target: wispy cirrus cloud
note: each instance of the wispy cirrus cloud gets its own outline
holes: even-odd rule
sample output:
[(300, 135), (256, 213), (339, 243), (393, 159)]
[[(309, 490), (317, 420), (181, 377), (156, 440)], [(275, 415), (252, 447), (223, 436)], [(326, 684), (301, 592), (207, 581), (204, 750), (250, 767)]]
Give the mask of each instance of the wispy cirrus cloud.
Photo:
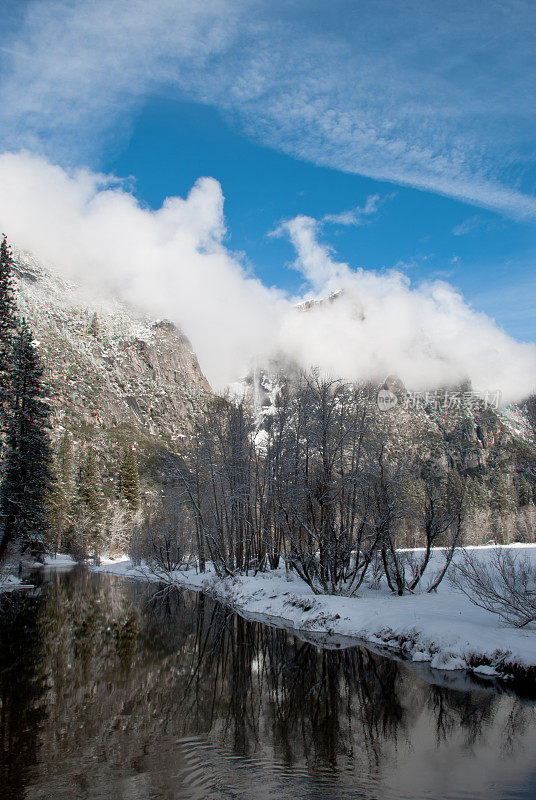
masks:
[(393, 0), (341, 0), (336, 9), (317, 0), (306, 5), (270, 0), (156, 0), (77, 0), (32, 0), (26, 4), (24, 20), (3, 52), (0, 109), (4, 147), (26, 146), (55, 157), (98, 160), (99, 150), (127, 133), (134, 112), (149, 94), (164, 91), (216, 106), (250, 136), (274, 148), (321, 165), (452, 196), (520, 218), (536, 218), (536, 201), (530, 188), (536, 164), (532, 135), (536, 114), (536, 54), (532, 40), (536, 10), (531, 0), (508, 0), (486, 3), (448, 0), (440, 6), (409, 0), (403, 4)]
[[(319, 221), (303, 214), (281, 224), (277, 232), (288, 236), (297, 254), (293, 265), (305, 277), (305, 297), (344, 287), (337, 302), (308, 314), (297, 313), (290, 298), (247, 273), (240, 258), (226, 248), (222, 186), (211, 177), (199, 180), (185, 198), (171, 196), (156, 210), (143, 207), (124, 184), (96, 173), (101, 155), (127, 137), (135, 114), (148, 97), (161, 92), (215, 106), (243, 131), (264, 144), (313, 163), (444, 194), (522, 218), (536, 219), (536, 201), (527, 188), (536, 165), (532, 141), (536, 113), (535, 60), (531, 31), (536, 9), (529, 0), (505, 0), (487, 3), (447, 0), (440, 7), (415, 0), (337, 0), (337, 8), (318, 0), (306, 4), (269, 0), (118, 0), (28, 0), (18, 30), (4, 31), (0, 85), (0, 146), (12, 150), (26, 147), (31, 153), (0, 154), (0, 222), (14, 243), (76, 278), (91, 276), (101, 285), (156, 316), (169, 316), (185, 328), (213, 384), (220, 387), (239, 376), (254, 358), (281, 354), (348, 378), (381, 378), (394, 371), (411, 387), (430, 387), (469, 378), (478, 387), (500, 387), (506, 399), (519, 399), (535, 389), (536, 345), (516, 343), (444, 281), (415, 285), (399, 271), (359, 270), (337, 260), (333, 249), (321, 240), (322, 224), (359, 224), (374, 218), (381, 202), (372, 195), (364, 205)], [(94, 169), (73, 169), (87, 163)]]
[(333, 224), (347, 226), (360, 226), (371, 222), (377, 214), (381, 205), (389, 198), (382, 197), (378, 194), (368, 195), (364, 204), (338, 213), (325, 215), (322, 219), (323, 222), (327, 222)]
[(491, 226), (489, 222), (484, 219), (480, 215), (476, 214), (468, 217), (452, 229), (453, 236), (463, 236), (478, 230), (489, 230)]

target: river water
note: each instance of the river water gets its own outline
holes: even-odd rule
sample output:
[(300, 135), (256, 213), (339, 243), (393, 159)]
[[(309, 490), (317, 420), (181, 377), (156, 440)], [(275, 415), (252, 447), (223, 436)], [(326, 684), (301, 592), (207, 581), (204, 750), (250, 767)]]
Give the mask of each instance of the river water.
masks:
[(378, 656), (361, 647), (325, 651), (284, 631), (247, 621), (200, 594), (148, 586), (78, 569), (71, 572), (42, 572), (39, 588), (0, 597), (0, 798), (36, 800), (138, 800), (286, 799), (313, 800), (378, 799), (536, 798), (536, 707), (532, 701), (459, 679), (454, 688), (426, 680), (397, 661)]

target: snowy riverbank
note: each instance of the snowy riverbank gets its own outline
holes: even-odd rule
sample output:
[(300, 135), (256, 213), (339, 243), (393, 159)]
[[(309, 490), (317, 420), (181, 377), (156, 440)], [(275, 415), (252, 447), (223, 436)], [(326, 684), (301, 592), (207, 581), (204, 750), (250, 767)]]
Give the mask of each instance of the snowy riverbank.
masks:
[[(4, 567), (4, 571), (0, 573), (0, 594), (10, 592), (21, 589), (32, 589), (36, 587), (18, 574), (19, 564), (12, 564)], [(36, 561), (24, 560), (23, 565), (23, 573), (28, 573), (28, 571), (41, 568), (64, 569), (72, 569), (77, 563), (70, 555), (62, 554), (58, 554), (55, 556), (50, 555), (45, 557), (44, 563)]]
[(33, 588), (33, 585), (28, 584), (15, 574), (4, 573), (6, 574), (0, 574), (0, 594), (7, 593), (20, 589), (27, 588)]
[[(288, 579), (284, 570), (220, 579), (211, 571), (202, 574), (190, 569), (171, 573), (166, 579), (178, 586), (204, 591), (245, 616), (310, 634), (322, 634), (327, 646), (345, 646), (346, 642), (340, 637), (350, 637), (399, 652), (415, 662), (428, 662), (432, 668), (447, 670), (471, 669), (481, 675), (496, 675), (509, 676), (513, 672), (536, 669), (536, 630), (534, 626), (519, 630), (507, 625), (497, 616), (474, 605), (445, 579), (435, 594), (419, 593), (396, 597), (380, 589), (363, 589), (357, 597), (317, 595), (294, 573)], [(163, 577), (144, 568), (134, 567), (129, 560), (104, 564), (94, 569), (133, 579), (162, 582)], [(536, 561), (536, 545), (511, 545), (516, 552)], [(479, 558), (488, 559), (494, 548), (476, 548)]]

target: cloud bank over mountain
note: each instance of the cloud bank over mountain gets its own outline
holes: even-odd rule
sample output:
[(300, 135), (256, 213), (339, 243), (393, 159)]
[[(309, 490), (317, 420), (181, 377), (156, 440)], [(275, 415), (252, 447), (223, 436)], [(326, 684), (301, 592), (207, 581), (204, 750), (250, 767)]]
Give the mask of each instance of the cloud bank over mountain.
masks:
[[(0, 223), (15, 246), (28, 250), (69, 277), (115, 294), (153, 316), (170, 318), (185, 330), (211, 383), (218, 389), (242, 376), (254, 363), (279, 355), (295, 359), (304, 367), (318, 366), (327, 373), (349, 379), (381, 379), (394, 372), (412, 389), (427, 388), (470, 379), (477, 390), (501, 390), (505, 401), (519, 400), (534, 390), (536, 381), (536, 345), (518, 343), (497, 328), (489, 318), (471, 308), (453, 287), (441, 281), (414, 286), (402, 273), (355, 269), (336, 260), (335, 252), (321, 242), (322, 224), (304, 215), (281, 224), (278, 233), (289, 237), (297, 253), (293, 267), (303, 274), (308, 289), (303, 298), (290, 298), (279, 290), (264, 286), (225, 245), (224, 199), (221, 185), (212, 178), (200, 178), (185, 198), (169, 197), (158, 210), (145, 209), (119, 180), (87, 170), (67, 171), (35, 155), (23, 153), (0, 155)], [(321, 304), (304, 313), (295, 307), (300, 300), (323, 296), (335, 289), (345, 290), (336, 302)]]

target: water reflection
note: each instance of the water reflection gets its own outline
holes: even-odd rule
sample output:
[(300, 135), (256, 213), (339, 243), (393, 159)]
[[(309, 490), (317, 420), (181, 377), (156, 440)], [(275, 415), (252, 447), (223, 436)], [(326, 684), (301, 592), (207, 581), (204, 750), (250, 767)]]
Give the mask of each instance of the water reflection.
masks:
[(259, 798), (371, 798), (534, 797), (536, 707), (512, 696), (482, 690), (458, 691), (429, 684), (400, 664), (358, 648), (341, 651), (323, 651), (285, 632), (248, 622), (201, 595), (186, 592), (147, 590), (141, 585), (81, 572), (54, 575), (40, 593), (3, 597), (0, 610), (1, 772), (2, 797), (16, 798)]

